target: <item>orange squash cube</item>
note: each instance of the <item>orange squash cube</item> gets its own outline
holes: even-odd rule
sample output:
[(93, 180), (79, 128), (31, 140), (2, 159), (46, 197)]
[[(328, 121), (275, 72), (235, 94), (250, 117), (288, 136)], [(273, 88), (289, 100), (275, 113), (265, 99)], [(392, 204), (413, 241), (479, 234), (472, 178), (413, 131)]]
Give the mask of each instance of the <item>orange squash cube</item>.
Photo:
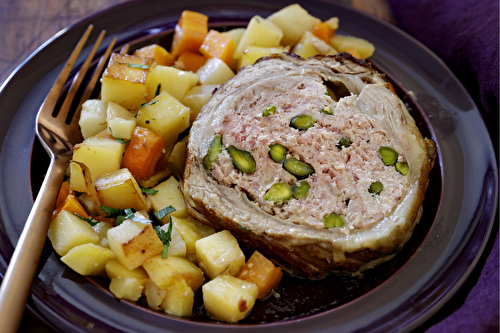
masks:
[(234, 40), (229, 36), (221, 33), (215, 30), (210, 30), (204, 40), (199, 50), (205, 57), (210, 58), (214, 57), (220, 59), (229, 65), (233, 51), (235, 47)]
[(331, 26), (331, 25), (326, 22), (321, 22), (316, 25), (312, 31), (313, 34), (317, 37), (329, 44), (331, 38), (335, 35), (335, 31)]
[(185, 51), (176, 59), (175, 64), (176, 68), (187, 71), (195, 72), (206, 63), (207, 59), (206, 57), (200, 54), (189, 51)]
[(174, 58), (176, 58), (185, 51), (197, 52), (202, 44), (208, 32), (208, 16), (201, 13), (185, 10), (182, 13), (180, 18), (176, 25), (171, 48), (171, 52)]
[(166, 49), (161, 46), (156, 44), (154, 44), (138, 49), (134, 51), (134, 55), (144, 58), (154, 58), (158, 65), (168, 66), (172, 66), (174, 63), (174, 58)]
[(56, 207), (56, 208), (53, 213), (52, 218), (54, 218), (57, 214), (63, 210), (65, 210), (78, 214), (78, 215), (86, 218), (90, 218), (89, 216), (83, 207), (77, 199), (73, 194), (68, 194), (62, 204), (62, 205)]
[(265, 298), (280, 282), (283, 275), (281, 269), (275, 266), (272, 262), (259, 252), (255, 251), (241, 270), (237, 277), (243, 280), (254, 283), (258, 288), (258, 294), (257, 298), (260, 299)]

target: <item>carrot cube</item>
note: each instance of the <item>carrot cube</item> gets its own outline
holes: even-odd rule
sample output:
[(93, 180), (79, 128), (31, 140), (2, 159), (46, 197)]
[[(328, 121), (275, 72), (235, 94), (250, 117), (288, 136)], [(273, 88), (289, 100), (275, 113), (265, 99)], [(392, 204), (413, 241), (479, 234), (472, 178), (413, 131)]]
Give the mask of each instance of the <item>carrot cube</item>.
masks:
[(134, 55), (144, 58), (154, 58), (158, 65), (168, 66), (172, 66), (174, 63), (174, 57), (163, 47), (156, 44), (153, 44), (148, 46), (138, 49), (134, 51)]
[(205, 57), (210, 58), (214, 57), (220, 59), (229, 65), (233, 51), (235, 47), (234, 40), (229, 36), (221, 33), (215, 30), (210, 30), (206, 36), (199, 50)]
[(255, 251), (240, 272), (237, 277), (243, 280), (256, 284), (259, 290), (257, 298), (260, 299), (265, 298), (280, 282), (283, 274), (280, 268), (276, 267), (272, 262), (259, 252)]
[(129, 144), (124, 153), (121, 165), (122, 168), (127, 168), (137, 180), (146, 180), (155, 173), (157, 164), (163, 154), (164, 144), (163, 138), (155, 132), (145, 128), (137, 126), (133, 133)]
[(177, 59), (175, 63), (176, 68), (183, 70), (188, 71), (196, 72), (199, 68), (203, 66), (207, 60), (207, 58), (200, 54), (189, 51), (183, 51)]
[(63, 210), (65, 210), (78, 214), (78, 215), (86, 218), (90, 218), (89, 216), (83, 207), (77, 199), (73, 194), (68, 194), (65, 199), (62, 205), (56, 207), (56, 208), (53, 213), (52, 217), (54, 218), (57, 214)]
[(63, 204), (70, 192), (69, 187), (69, 183), (68, 181), (64, 181), (62, 184), (57, 197), (55, 206), (56, 208), (62, 206)]
[(208, 16), (201, 13), (185, 10), (182, 13), (180, 18), (176, 25), (171, 48), (171, 52), (175, 59), (176, 58), (185, 51), (197, 52), (202, 44), (208, 32)]
[(335, 30), (326, 22), (321, 22), (316, 25), (312, 31), (313, 34), (324, 41), (329, 44), (330, 40), (334, 35), (335, 34)]

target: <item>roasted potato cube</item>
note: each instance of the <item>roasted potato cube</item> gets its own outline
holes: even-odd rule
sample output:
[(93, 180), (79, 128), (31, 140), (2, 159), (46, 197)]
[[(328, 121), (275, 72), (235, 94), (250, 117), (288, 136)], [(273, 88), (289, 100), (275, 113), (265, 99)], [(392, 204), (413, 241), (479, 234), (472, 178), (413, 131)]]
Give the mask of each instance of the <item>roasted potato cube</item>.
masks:
[(144, 287), (143, 283), (137, 279), (133, 278), (112, 278), (109, 286), (109, 290), (118, 298), (133, 301), (137, 301), (142, 295)]
[(332, 55), (338, 53), (335, 49), (325, 42), (314, 35), (310, 31), (306, 31), (303, 36), (300, 40), (295, 46), (292, 52), (300, 56), (305, 59), (319, 54), (322, 55)]
[(242, 57), (244, 50), (250, 46), (271, 47), (279, 46), (283, 36), (283, 31), (271, 21), (256, 15), (251, 19), (238, 44), (233, 53), (233, 57), (238, 59)]
[(268, 47), (250, 46), (243, 51), (243, 54), (240, 59), (239, 66), (240, 68), (249, 65), (253, 65), (259, 58), (270, 55), (289, 51), (288, 47), (279, 46), (273, 47)]
[(141, 104), (147, 102), (147, 77), (150, 69), (154, 64), (154, 59), (150, 58), (144, 58), (132, 55), (113, 53), (106, 69), (103, 74), (101, 81), (102, 85), (101, 92), (101, 100), (106, 103), (111, 101), (131, 110), (139, 108)]
[(88, 243), (86, 244), (79, 245), (69, 250), (67, 254), (61, 257), (61, 261), (76, 272), (82, 275), (99, 275), (104, 269), (107, 262), (115, 257), (111, 250), (92, 243)]
[(196, 74), (199, 78), (199, 81), (204, 85), (218, 85), (222, 84), (233, 77), (235, 74), (231, 69), (225, 62), (220, 59), (216, 58), (209, 58), (203, 66), (199, 68)]
[(204, 237), (201, 233), (194, 222), (193, 223), (194, 219), (190, 216), (183, 218), (178, 218), (173, 216), (172, 218), (173, 222), (180, 234), (186, 245), (186, 250), (188, 254), (196, 253), (195, 242)]
[[(167, 255), (167, 256), (171, 256), (186, 257), (186, 244), (178, 230), (175, 224), (173, 224), (172, 227), (171, 236), (171, 240), (168, 248)], [(160, 228), (166, 232), (167, 232), (169, 227), (169, 223), (167, 223)]]
[(280, 44), (287, 46), (294, 46), (300, 39), (306, 31), (311, 31), (317, 24), (321, 22), (318, 18), (312, 16), (303, 8), (298, 4), (292, 4), (274, 13), (266, 19), (272, 22), (283, 31), (283, 37)]
[(228, 230), (224, 230), (207, 237), (197, 240), (195, 244), (196, 256), (199, 266), (211, 280), (222, 274), (234, 276), (238, 275), (245, 263), (245, 257), (235, 237)]
[(160, 310), (160, 306), (167, 293), (167, 289), (162, 289), (157, 286), (151, 278), (149, 278), (146, 282), (144, 286), (144, 294), (146, 298), (147, 303), (150, 308), (156, 310)]
[(225, 275), (221, 275), (203, 285), (202, 289), (204, 306), (207, 312), (212, 316), (218, 319), (228, 322), (235, 323), (244, 318), (253, 307), (258, 293), (258, 287), (254, 284), (237, 278), (232, 276)]
[(163, 248), (163, 243), (159, 238), (151, 223), (144, 224), (139, 222), (134, 222), (127, 219), (118, 226), (111, 229), (107, 232), (109, 246), (115, 255), (117, 260), (127, 269), (132, 270), (142, 265), (148, 259), (162, 252)]
[(107, 231), (113, 227), (114, 226), (110, 223), (104, 222), (100, 222), (93, 226), (92, 225), (92, 229), (97, 233), (99, 237), (99, 241), (98, 245), (105, 248), (109, 248), (109, 246), (107, 236)]
[(350, 49), (355, 49), (361, 59), (366, 59), (373, 55), (375, 48), (373, 44), (364, 39), (359, 38), (352, 36), (340, 35), (336, 34), (331, 40), (330, 38), (330, 44), (339, 52), (348, 52), (352, 53)]
[(144, 285), (149, 278), (145, 270), (140, 266), (132, 270), (127, 269), (126, 267), (122, 265), (117, 259), (112, 259), (107, 262), (105, 266), (105, 270), (107, 275), (109, 279), (115, 278), (119, 278), (124, 279), (131, 278), (135, 279), (139, 281)]
[(126, 140), (130, 140), (133, 132), (136, 126), (136, 121), (135, 114), (129, 111), (123, 107), (113, 102), (108, 103), (106, 120), (111, 133), (114, 137)]
[(95, 179), (95, 186), (101, 205), (121, 209), (133, 208), (137, 211), (148, 209), (146, 198), (143, 194), (137, 182), (130, 172), (127, 168), (123, 168), (104, 175)]
[(79, 121), (80, 130), (84, 139), (86, 139), (97, 134), (98, 133), (107, 128), (106, 118), (107, 114), (107, 103), (102, 102), (101, 100), (96, 100), (94, 99), (85, 101), (82, 105)]
[(189, 91), (185, 95), (181, 102), (186, 106), (190, 108), (190, 122), (193, 122), (199, 114), (201, 107), (205, 105), (213, 94), (214, 90), (219, 86), (215, 84), (205, 84), (203, 85), (195, 86)]
[[(169, 206), (173, 206), (176, 210), (169, 215), (181, 218), (189, 216), (186, 205), (184, 201), (184, 197), (178, 187), (180, 183), (174, 178), (176, 177), (171, 176), (166, 180), (152, 188), (158, 192), (154, 194), (148, 194), (147, 196), (151, 202), (151, 206), (154, 212), (157, 212), (164, 208)], [(168, 223), (169, 220), (168, 215), (161, 220), (162, 224)]]
[(198, 83), (199, 78), (195, 73), (178, 69), (173, 67), (163, 66), (155, 66), (150, 72), (147, 85), (148, 89), (148, 99), (151, 100), (155, 98), (157, 94), (165, 91), (180, 102), (188, 91)]
[[(120, 169), (121, 160), (126, 146), (115, 140), (97, 137), (90, 137), (79, 144), (75, 145), (73, 155), (73, 160), (85, 164), (89, 169), (91, 174), (92, 180), (110, 172)], [(70, 163), (70, 187), (73, 191), (82, 192), (87, 192), (81, 168), (77, 163)]]
[(90, 224), (74, 215), (73, 213), (66, 210), (62, 210), (50, 221), (48, 232), (48, 236), (55, 251), (61, 256), (63, 256), (67, 254), (69, 250), (76, 246), (88, 243), (98, 244), (99, 240), (99, 236), (92, 228)]
[(166, 294), (160, 306), (165, 312), (176, 316), (185, 317), (191, 317), (193, 308), (194, 300), (194, 293), (192, 288), (187, 284), (185, 280), (181, 278), (182, 279), (175, 279), (173, 284), (169, 285), (166, 290)]
[(137, 125), (150, 129), (163, 137), (165, 144), (165, 148), (171, 145), (173, 146), (177, 140), (179, 134), (188, 128), (189, 124), (190, 110), (171, 95), (165, 91), (162, 91), (157, 97), (139, 110), (137, 114)]
[(179, 278), (185, 279), (186, 283), (195, 291), (202, 285), (205, 279), (202, 270), (190, 261), (184, 258), (173, 256), (168, 257), (163, 260), (161, 255), (157, 255), (147, 260), (142, 265), (150, 277), (159, 288), (166, 289), (175, 282)]

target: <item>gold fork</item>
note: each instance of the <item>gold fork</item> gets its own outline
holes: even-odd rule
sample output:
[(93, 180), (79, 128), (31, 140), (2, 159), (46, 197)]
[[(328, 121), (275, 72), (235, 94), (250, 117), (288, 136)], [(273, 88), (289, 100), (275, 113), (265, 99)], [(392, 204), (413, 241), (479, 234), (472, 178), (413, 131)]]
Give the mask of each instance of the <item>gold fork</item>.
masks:
[(65, 171), (73, 153), (73, 147), (76, 143), (81, 142), (82, 138), (78, 123), (82, 102), (89, 98), (91, 93), (114, 46), (116, 38), (114, 38), (101, 58), (83, 94), (77, 110), (71, 115), (70, 111), (72, 102), (83, 81), (98, 48), (105, 35), (105, 31), (101, 32), (88, 56), (75, 77), (59, 110), (55, 112), (56, 105), (72, 69), (94, 26), (90, 25), (85, 32), (70, 56), (40, 108), (37, 115), (36, 135), (50, 156), (50, 164), (46, 175), (10, 261), (8, 268), (0, 287), (0, 322), (2, 326), (2, 332), (17, 332), (32, 285), (37, 267), (46, 238), (49, 224), (59, 190), (65, 175)]

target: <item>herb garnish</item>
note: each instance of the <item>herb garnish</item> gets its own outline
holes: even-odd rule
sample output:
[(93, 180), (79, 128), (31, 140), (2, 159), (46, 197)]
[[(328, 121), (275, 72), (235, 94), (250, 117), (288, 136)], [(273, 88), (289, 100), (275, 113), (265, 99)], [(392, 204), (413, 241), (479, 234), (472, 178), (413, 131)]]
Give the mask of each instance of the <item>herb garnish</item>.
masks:
[(82, 220), (85, 221), (91, 225), (89, 226), (93, 226), (92, 227), (98, 224), (99, 223), (101, 222), (93, 219), (91, 219), (81, 216), (75, 212), (73, 212), (73, 214)]
[(155, 93), (155, 97), (159, 95), (161, 90), (161, 83), (159, 83), (157, 87), (157, 89)]
[(149, 65), (139, 64), (134, 63), (130, 63), (116, 62), (116, 63), (124, 65), (127, 65), (127, 67), (134, 68), (145, 69), (149, 69), (150, 67)]
[(151, 102), (146, 104), (147, 103), (142, 103), (138, 109), (138, 110), (146, 106), (152, 105), (158, 102), (158, 100), (155, 100)]
[(110, 132), (114, 139), (118, 141), (119, 143), (124, 144), (125, 144), (131, 141), (129, 138), (128, 140), (126, 139), (116, 137), (113, 135), (111, 127), (109, 127)]
[(155, 226), (154, 228), (158, 236), (163, 243), (164, 247), (162, 251), (162, 257), (163, 259), (167, 258), (167, 254), (169, 246), (171, 241), (171, 237), (173, 225), (172, 217), (169, 214), (175, 211), (174, 207), (170, 205), (169, 207), (164, 208), (159, 211), (154, 213), (157, 218), (160, 219), (168, 215), (169, 216), (169, 220), (168, 229), (166, 233), (160, 226)]
[(151, 188), (147, 188), (140, 186), (141, 192), (145, 194), (149, 194), (153, 195), (157, 193), (159, 191)]
[(134, 222), (139, 222), (144, 224), (151, 223), (153, 222), (149, 219), (138, 217), (134, 215), (135, 211), (131, 208), (123, 209), (111, 208), (113, 207), (100, 206), (103, 211), (107, 214), (105, 218), (116, 218), (115, 224), (120, 225), (126, 219), (128, 219)]

